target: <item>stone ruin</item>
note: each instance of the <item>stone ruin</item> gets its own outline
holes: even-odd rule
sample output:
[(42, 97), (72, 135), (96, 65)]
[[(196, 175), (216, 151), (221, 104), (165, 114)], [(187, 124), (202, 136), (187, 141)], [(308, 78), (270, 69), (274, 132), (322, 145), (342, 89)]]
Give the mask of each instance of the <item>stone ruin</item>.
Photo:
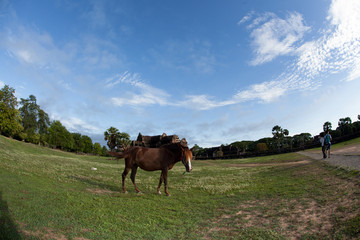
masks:
[(184, 138), (180, 140), (178, 136), (176, 135), (171, 135), (167, 136), (167, 134), (165, 133), (161, 134), (163, 135), (150, 136), (146, 136), (139, 133), (137, 140), (133, 141), (132, 140), (131, 146), (138, 146), (152, 148), (157, 148), (163, 145), (171, 143), (181, 143), (184, 147), (188, 147), (186, 139)]

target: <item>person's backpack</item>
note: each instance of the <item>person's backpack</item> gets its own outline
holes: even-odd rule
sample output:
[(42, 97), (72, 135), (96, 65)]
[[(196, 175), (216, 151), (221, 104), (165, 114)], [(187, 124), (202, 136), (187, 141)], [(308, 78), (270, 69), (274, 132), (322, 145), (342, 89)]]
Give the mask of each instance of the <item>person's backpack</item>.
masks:
[(327, 133), (325, 136), (325, 144), (329, 144), (330, 142), (330, 137)]

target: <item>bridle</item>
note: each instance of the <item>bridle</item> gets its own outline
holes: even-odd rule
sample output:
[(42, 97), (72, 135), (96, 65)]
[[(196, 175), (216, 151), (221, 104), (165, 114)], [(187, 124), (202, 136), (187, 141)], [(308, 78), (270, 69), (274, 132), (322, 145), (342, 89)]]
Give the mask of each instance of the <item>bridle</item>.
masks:
[(182, 163), (186, 166), (186, 161), (184, 156), (184, 152), (182, 149), (181, 154), (181, 159)]

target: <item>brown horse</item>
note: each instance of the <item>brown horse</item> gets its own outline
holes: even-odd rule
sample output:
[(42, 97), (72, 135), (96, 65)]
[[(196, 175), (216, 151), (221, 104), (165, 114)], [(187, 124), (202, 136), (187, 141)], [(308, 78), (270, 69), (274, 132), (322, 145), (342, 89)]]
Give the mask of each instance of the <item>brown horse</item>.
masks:
[(167, 189), (167, 182), (168, 170), (172, 169), (177, 162), (182, 161), (188, 173), (192, 170), (191, 164), (192, 154), (191, 149), (183, 146), (179, 143), (173, 143), (164, 145), (159, 148), (148, 148), (135, 146), (127, 149), (122, 153), (110, 152), (108, 153), (111, 155), (118, 158), (125, 158), (125, 168), (122, 174), (122, 183), (123, 191), (127, 193), (125, 186), (125, 178), (131, 169), (131, 175), (130, 177), (134, 185), (137, 192), (141, 192), (138, 188), (135, 182), (135, 177), (138, 167), (144, 170), (151, 171), (162, 170), (159, 183), (157, 190), (159, 195), (161, 194), (160, 189), (162, 182), (164, 182), (165, 189), (165, 193), (169, 196)]

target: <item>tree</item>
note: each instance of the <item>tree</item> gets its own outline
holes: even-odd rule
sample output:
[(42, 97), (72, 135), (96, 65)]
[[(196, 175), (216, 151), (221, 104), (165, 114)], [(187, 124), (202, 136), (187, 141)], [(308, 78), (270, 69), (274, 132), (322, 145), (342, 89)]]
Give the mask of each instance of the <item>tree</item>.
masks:
[(116, 145), (116, 136), (119, 132), (119, 130), (118, 129), (114, 127), (111, 127), (104, 132), (104, 140), (107, 141), (107, 144), (111, 151), (113, 151), (115, 149)]
[(265, 143), (258, 143), (256, 146), (257, 153), (258, 152), (265, 152), (269, 150), (267, 144)]
[(352, 121), (350, 117), (345, 117), (347, 118), (340, 118), (338, 124), (338, 126), (348, 125), (352, 124)]
[(40, 137), (37, 133), (37, 118), (39, 107), (36, 102), (36, 97), (33, 95), (29, 95), (29, 99), (25, 99), (21, 98), (20, 103), (23, 106), (19, 108), (19, 109), (22, 119), (22, 123), (26, 136), (25, 141), (30, 142), (35, 144), (39, 143), (40, 139)]
[(250, 152), (254, 150), (254, 149), (250, 147), (253, 146), (254, 146), (254, 141), (238, 141), (233, 143), (230, 145), (237, 147), (240, 152), (244, 153), (250, 151)]
[(104, 156), (108, 156), (108, 148), (107, 150), (106, 146), (103, 146), (102, 150), (102, 154), (100, 155)]
[(21, 98), (20, 104), (23, 105), (19, 109), (22, 119), (22, 124), (24, 128), (26, 135), (26, 141), (31, 142), (36, 144), (41, 141), (45, 145), (45, 135), (47, 134), (47, 130), (50, 124), (50, 121), (47, 113), (40, 108), (36, 101), (36, 97), (34, 95), (30, 95), (28, 99)]
[(294, 135), (292, 139), (293, 143), (293, 147), (298, 148), (303, 147), (301, 148), (305, 147), (305, 145), (312, 142), (313, 140), (313, 139), (310, 133), (300, 133), (302, 134)]
[(277, 142), (274, 141), (274, 138), (273, 138), (265, 137), (267, 138), (262, 138), (256, 141), (252, 144), (252, 152), (258, 151), (257, 150), (257, 144), (260, 143), (265, 143), (269, 151), (270, 150), (276, 150), (277, 148)]
[(358, 115), (358, 119), (359, 121), (356, 121), (352, 123), (353, 131), (356, 132), (360, 132), (360, 119), (360, 115)]
[(80, 140), (82, 140), (84, 147), (83, 152), (86, 153), (92, 153), (93, 149), (93, 144), (91, 138), (85, 135), (84, 135), (80, 138), (83, 138)]
[(280, 148), (283, 147), (284, 143), (284, 137), (289, 135), (289, 131), (286, 129), (281, 128), (279, 125), (277, 125), (273, 127), (272, 131), (273, 137), (277, 144), (278, 149), (280, 152)]
[(123, 148), (127, 148), (131, 143), (130, 136), (129, 134), (124, 132), (120, 132), (117, 137), (116, 142), (117, 140), (117, 145), (118, 149)]
[(19, 108), (19, 110), (22, 118), (22, 122), (24, 129), (25, 132), (31, 132), (35, 133), (37, 129), (37, 118), (38, 108), (39, 108), (36, 102), (36, 97), (33, 95), (29, 95), (29, 99), (25, 99), (21, 98), (19, 103), (23, 106)]
[(111, 151), (114, 151), (115, 148), (119, 149), (124, 148), (129, 146), (130, 144), (131, 143), (129, 134), (125, 133), (118, 132), (120, 131), (114, 127), (110, 127), (107, 131), (104, 132), (104, 140), (108, 141), (107, 142), (107, 144)]
[(73, 150), (78, 153), (79, 152), (83, 152), (84, 150), (84, 142), (82, 141), (82, 137), (80, 133), (71, 133), (71, 134), (73, 138), (74, 144), (73, 146)]
[(46, 137), (45, 137), (48, 133), (48, 129), (50, 125), (50, 120), (48, 114), (43, 110), (39, 108), (38, 115), (38, 120), (37, 124), (38, 132), (40, 135), (40, 140), (44, 145), (45, 141)]
[(21, 125), (21, 117), (18, 110), (16, 108), (17, 104), (17, 99), (15, 96), (15, 90), (7, 85), (5, 85), (0, 91), (0, 134), (10, 137), (15, 137), (20, 134), (23, 130), (23, 128)]
[(344, 135), (351, 134), (353, 132), (352, 125), (351, 126), (352, 122), (352, 121), (350, 117), (345, 117), (347, 118), (341, 118), (339, 119), (337, 131), (340, 131), (342, 136)]
[(102, 155), (102, 148), (100, 144), (101, 143), (98, 143), (96, 142), (93, 147), (93, 153), (96, 155)]
[(72, 136), (68, 130), (62, 125), (60, 121), (56, 120), (54, 120), (50, 125), (49, 130), (48, 128), (49, 133), (48, 140), (49, 138), (49, 143), (57, 148), (69, 150), (73, 150), (74, 140)]
[(273, 127), (272, 132), (274, 138), (276, 139), (280, 139), (284, 137), (285, 136), (289, 135), (289, 131), (287, 129), (283, 129), (278, 125), (277, 125)]
[(323, 128), (324, 132), (327, 132), (331, 130), (332, 128), (332, 124), (331, 123), (327, 121), (327, 122), (324, 123)]
[(195, 144), (192, 151), (193, 154), (196, 158), (196, 155), (199, 155), (197, 154), (201, 155), (201, 153), (202, 153), (204, 149), (199, 146), (196, 144)]

